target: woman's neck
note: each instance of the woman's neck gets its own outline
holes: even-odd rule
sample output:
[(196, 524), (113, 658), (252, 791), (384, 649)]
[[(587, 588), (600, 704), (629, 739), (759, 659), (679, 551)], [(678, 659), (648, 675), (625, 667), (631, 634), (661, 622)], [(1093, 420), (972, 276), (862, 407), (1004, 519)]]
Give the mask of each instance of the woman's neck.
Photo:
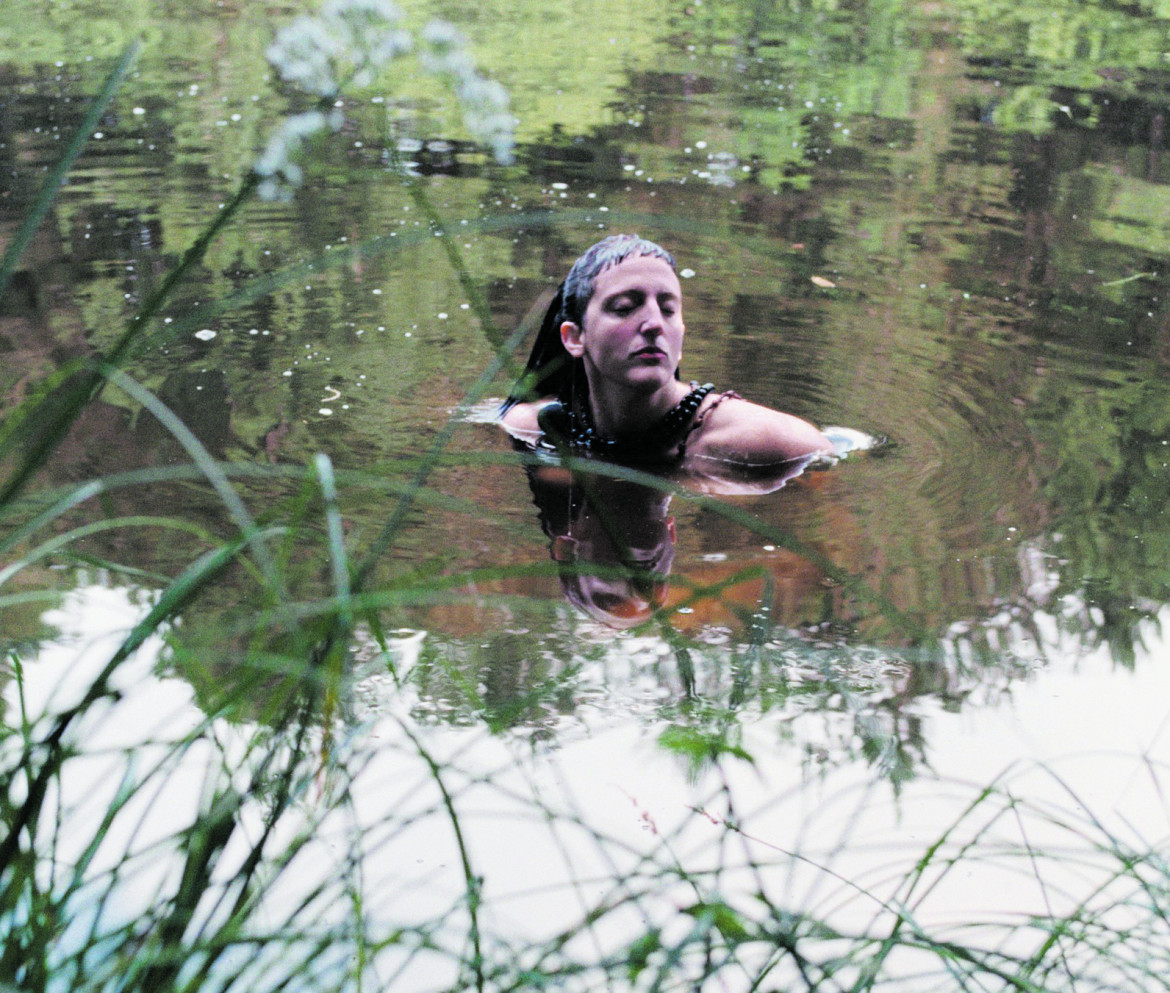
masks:
[(590, 406), (594, 425), (600, 434), (607, 437), (616, 437), (645, 430), (666, 415), (689, 391), (689, 386), (677, 380), (672, 380), (651, 394), (600, 384), (590, 389)]

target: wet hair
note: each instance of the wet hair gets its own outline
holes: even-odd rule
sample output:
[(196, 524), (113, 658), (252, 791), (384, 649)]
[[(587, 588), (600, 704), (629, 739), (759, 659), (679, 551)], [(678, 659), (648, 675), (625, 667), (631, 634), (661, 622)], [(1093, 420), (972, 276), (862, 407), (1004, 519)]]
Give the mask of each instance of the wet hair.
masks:
[(553, 395), (568, 407), (575, 400), (580, 404), (588, 394), (588, 386), (581, 363), (575, 362), (565, 349), (560, 334), (561, 325), (567, 321), (583, 326), (584, 315), (594, 291), (597, 277), (603, 272), (632, 258), (641, 257), (660, 258), (676, 269), (675, 260), (669, 252), (655, 243), (632, 234), (618, 234), (606, 238), (592, 246), (576, 260), (546, 311), (524, 371), (499, 410), (501, 414), (517, 403), (529, 401), (537, 397)]

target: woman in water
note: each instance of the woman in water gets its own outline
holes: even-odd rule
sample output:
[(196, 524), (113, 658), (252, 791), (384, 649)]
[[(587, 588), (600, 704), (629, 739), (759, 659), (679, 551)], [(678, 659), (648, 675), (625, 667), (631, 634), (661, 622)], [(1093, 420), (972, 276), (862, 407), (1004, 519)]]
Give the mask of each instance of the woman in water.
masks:
[(524, 373), (501, 409), (501, 422), (514, 437), (529, 445), (547, 444), (579, 454), (594, 454), (620, 462), (672, 464), (709, 460), (746, 469), (769, 469), (833, 452), (833, 445), (821, 431), (802, 419), (745, 400), (732, 391), (719, 392), (710, 384), (685, 383), (678, 377), (684, 334), (681, 289), (672, 255), (658, 245), (632, 235), (614, 235), (594, 245), (576, 261), (546, 313)]

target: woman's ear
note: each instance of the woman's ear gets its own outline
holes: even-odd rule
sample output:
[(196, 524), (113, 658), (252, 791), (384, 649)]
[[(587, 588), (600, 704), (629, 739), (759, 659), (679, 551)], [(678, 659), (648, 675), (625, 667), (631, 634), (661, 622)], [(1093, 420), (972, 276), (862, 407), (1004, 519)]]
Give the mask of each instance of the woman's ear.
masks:
[(574, 358), (579, 358), (584, 354), (583, 334), (582, 330), (575, 322), (565, 321), (560, 328), (561, 340), (566, 351)]

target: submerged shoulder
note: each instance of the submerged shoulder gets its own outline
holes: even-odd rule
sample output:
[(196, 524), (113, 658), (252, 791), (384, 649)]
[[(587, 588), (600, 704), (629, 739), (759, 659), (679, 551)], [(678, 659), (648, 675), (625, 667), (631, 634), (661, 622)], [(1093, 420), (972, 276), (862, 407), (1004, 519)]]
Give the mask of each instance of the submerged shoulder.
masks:
[(750, 465), (768, 465), (833, 452), (832, 443), (818, 428), (801, 418), (730, 395), (712, 397), (700, 412), (700, 423), (687, 449), (695, 456), (739, 462)]

